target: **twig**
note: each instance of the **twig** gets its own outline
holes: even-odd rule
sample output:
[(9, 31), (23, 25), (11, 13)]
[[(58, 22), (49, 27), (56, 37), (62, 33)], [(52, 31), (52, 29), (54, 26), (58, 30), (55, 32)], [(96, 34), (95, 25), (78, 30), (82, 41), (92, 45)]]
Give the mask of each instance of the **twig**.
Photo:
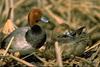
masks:
[(95, 53), (91, 56), (91, 60), (94, 60), (96, 56), (97, 56), (100, 51), (100, 46)]
[(75, 58), (87, 63), (88, 64), (92, 66), (92, 65), (91, 61), (88, 61), (87, 59), (79, 57), (75, 57)]
[[(3, 55), (4, 57), (7, 53), (9, 49), (14, 38), (15, 37), (12, 37), (5, 51), (4, 51)], [(0, 61), (4, 60), (3, 59), (2, 57)]]
[(27, 58), (33, 55), (37, 58), (42, 62), (44, 63), (47, 62), (38, 56), (37, 56), (34, 52), (22, 58), (23, 59)]
[(8, 15), (7, 14), (7, 19), (5, 20), (10, 19), (12, 8), (9, 8)]
[(61, 54), (60, 47), (58, 46), (58, 42), (55, 42), (55, 48), (57, 60), (59, 67), (63, 67)]
[(6, 15), (9, 10), (9, 1), (7, 0), (5, 0), (5, 8), (4, 15)]
[(100, 61), (98, 61), (95, 67), (99, 67), (100, 63)]
[(12, 55), (8, 55), (15, 60), (24, 64), (30, 67), (37, 67), (37, 66), (27, 62), (26, 61), (16, 57)]
[[(1, 8), (0, 9), (0, 16), (4, 15), (3, 14), (5, 3), (4, 5), (5, 1), (4, 0), (0, 1), (3, 3), (0, 4)], [(2, 5), (3, 6), (1, 6), (1, 5)]]
[(4, 53), (3, 56), (5, 56), (9, 49), (14, 38), (15, 37), (12, 37)]
[(10, 18), (13, 22), (14, 20), (14, 0), (10, 0), (10, 8), (12, 8), (10, 16)]
[(89, 34), (94, 32), (98, 27), (100, 25), (96, 25), (87, 31)]
[(30, 54), (25, 56), (26, 57), (21, 58), (24, 59), (25, 59), (35, 54), (34, 53), (34, 52)]
[(97, 61), (95, 67), (99, 67), (100, 65), (100, 55), (97, 59)]
[(89, 51), (94, 48), (100, 45), (100, 39), (98, 42), (88, 49), (84, 51), (86, 52)]
[(71, 0), (68, 0), (68, 25), (71, 21), (71, 17), (72, 19), (71, 14)]
[(37, 3), (38, 8), (41, 8), (42, 7), (42, 3), (41, 0), (37, 0), (38, 5)]
[(25, 2), (25, 0), (20, 0), (16, 3), (15, 4), (14, 9), (18, 8), (19, 5), (23, 5), (21, 4)]

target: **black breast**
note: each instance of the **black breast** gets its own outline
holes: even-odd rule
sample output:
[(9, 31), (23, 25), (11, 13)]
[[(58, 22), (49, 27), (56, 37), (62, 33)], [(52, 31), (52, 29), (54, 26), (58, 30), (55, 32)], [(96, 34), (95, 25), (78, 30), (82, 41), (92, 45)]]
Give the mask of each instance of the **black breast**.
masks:
[(40, 26), (36, 25), (35, 25), (29, 30), (28, 30), (25, 36), (26, 37), (26, 41), (31, 44), (33, 44), (31, 45), (35, 48), (39, 48), (43, 45), (46, 40), (46, 33)]

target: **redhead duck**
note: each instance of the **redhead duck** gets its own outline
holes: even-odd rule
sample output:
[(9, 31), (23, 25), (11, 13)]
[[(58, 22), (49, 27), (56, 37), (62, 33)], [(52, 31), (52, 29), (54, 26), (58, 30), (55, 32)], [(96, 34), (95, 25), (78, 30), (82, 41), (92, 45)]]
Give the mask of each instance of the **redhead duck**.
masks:
[(35, 49), (39, 49), (44, 43), (46, 40), (46, 33), (44, 29), (40, 26), (38, 25), (40, 21), (41, 22), (47, 22), (49, 21), (42, 16), (42, 11), (40, 9), (36, 8), (35, 8), (31, 10), (28, 15), (28, 23), (30, 27), (22, 27), (15, 30), (3, 40), (1, 47), (2, 48), (6, 48), (9, 42), (14, 35), (14, 38), (10, 47), (9, 52), (20, 52), (21, 55), (24, 55), (29, 54), (35, 51)]

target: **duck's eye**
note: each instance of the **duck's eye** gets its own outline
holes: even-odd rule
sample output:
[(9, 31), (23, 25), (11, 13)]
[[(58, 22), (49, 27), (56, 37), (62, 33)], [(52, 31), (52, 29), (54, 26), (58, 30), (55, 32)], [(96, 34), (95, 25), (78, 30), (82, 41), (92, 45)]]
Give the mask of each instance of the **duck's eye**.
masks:
[(35, 22), (39, 22), (39, 19), (35, 21)]

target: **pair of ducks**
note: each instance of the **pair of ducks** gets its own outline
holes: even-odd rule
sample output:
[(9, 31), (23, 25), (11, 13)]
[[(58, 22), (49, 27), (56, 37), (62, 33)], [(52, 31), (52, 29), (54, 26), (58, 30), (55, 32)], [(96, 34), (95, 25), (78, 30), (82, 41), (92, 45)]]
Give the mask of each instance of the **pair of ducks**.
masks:
[[(9, 42), (14, 35), (14, 40), (12, 42), (11, 46), (9, 50), (9, 52), (18, 52), (16, 51), (20, 52), (21, 55), (26, 55), (31, 53), (35, 51), (35, 50), (40, 48), (45, 42), (47, 37), (46, 34), (45, 30), (39, 25), (37, 24), (41, 22), (41, 21), (43, 22), (47, 22), (49, 21), (45, 19), (42, 15), (42, 11), (39, 9), (33, 9), (29, 12), (28, 17), (28, 23), (30, 27), (25, 27), (19, 28), (14, 31), (4, 39), (1, 46), (2, 48), (6, 48)], [(64, 44), (61, 45), (67, 45), (63, 47), (65, 48), (63, 49), (67, 49), (65, 50), (66, 54), (65, 52), (64, 56), (70, 56), (72, 54), (77, 55), (82, 54), (82, 53), (85, 49), (88, 42), (87, 40), (89, 40), (89, 39), (85, 37), (89, 36), (85, 33), (83, 33), (83, 27), (79, 29), (69, 33), (63, 34), (57, 38), (57, 41)], [(81, 39), (80, 42), (77, 42), (77, 39)], [(71, 44), (67, 44), (65, 43), (69, 43), (70, 41)], [(53, 49), (51, 48), (53, 47), (49, 48), (48, 49)], [(80, 49), (82, 49), (81, 53), (80, 50)], [(76, 43), (71, 43), (72, 42), (74, 42)], [(76, 32), (78, 31), (79, 33)], [(82, 42), (84, 41), (85, 43)], [(83, 37), (83, 41), (82, 39)], [(75, 48), (75, 52), (74, 50)], [(45, 50), (47, 51), (49, 50)], [(76, 36), (77, 35), (79, 36)]]

